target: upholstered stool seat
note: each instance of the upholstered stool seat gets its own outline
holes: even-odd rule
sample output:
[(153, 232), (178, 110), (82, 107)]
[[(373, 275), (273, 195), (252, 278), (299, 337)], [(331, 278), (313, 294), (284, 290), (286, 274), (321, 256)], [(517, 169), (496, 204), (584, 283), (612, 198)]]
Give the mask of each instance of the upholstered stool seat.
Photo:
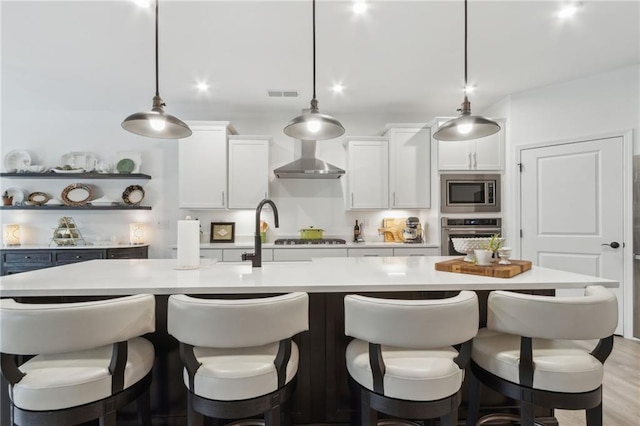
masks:
[[(278, 378), (274, 362), (279, 346), (278, 342), (257, 347), (243, 348), (206, 348), (198, 347), (194, 348), (194, 356), (201, 365), (195, 373), (194, 382), (194, 391), (197, 395), (210, 399), (230, 401), (253, 398), (271, 393), (278, 389)], [(291, 355), (286, 368), (285, 385), (295, 378), (298, 367), (298, 348), (295, 342), (291, 342)], [(184, 376), (185, 386), (189, 387), (189, 376), (186, 370)]]
[(184, 381), (188, 391), (188, 426), (203, 425), (204, 416), (216, 419), (244, 419), (259, 415), (263, 416), (265, 425), (277, 425), (283, 422), (282, 407), (289, 400), (298, 368), (299, 353), (297, 345), (292, 340), (293, 336), (308, 329), (308, 297), (306, 293), (297, 292), (273, 297), (229, 300), (195, 298), (184, 295), (174, 295), (169, 298), (168, 315), (168, 330), (180, 343), (180, 353), (184, 366)]
[[(455, 362), (458, 352), (452, 347), (429, 350), (410, 350), (403, 348), (383, 345), (381, 349), (385, 365), (384, 384), (385, 396), (406, 400), (421, 401), (436, 400), (447, 397), (457, 392), (462, 384), (464, 373)], [(349, 374), (357, 382), (370, 391), (374, 391), (372, 371), (369, 362), (369, 346), (367, 342), (356, 339), (349, 344), (346, 351), (346, 361)]]
[[(533, 377), (533, 388), (555, 392), (586, 392), (596, 389), (601, 385), (603, 376), (603, 364), (588, 352), (591, 352), (578, 342), (565, 340), (533, 339), (533, 362), (535, 366)], [(475, 339), (472, 354), (472, 359), (478, 366), (495, 375), (515, 383), (519, 383), (520, 336), (501, 333), (485, 329), (481, 329)]]
[[(0, 348), (2, 359), (2, 373), (9, 383), (12, 423), (19, 425), (74, 425), (99, 418), (102, 426), (115, 426), (117, 409), (137, 399), (140, 424), (151, 425), (149, 389), (155, 354), (152, 343), (140, 336), (155, 330), (155, 298), (151, 295), (137, 295), (93, 302), (43, 304), (18, 303), (11, 299), (0, 300)], [(21, 365), (17, 355), (33, 356)]]
[(585, 409), (588, 426), (602, 426), (602, 392), (603, 364), (613, 348), (613, 333), (617, 324), (617, 301), (614, 293), (601, 286), (590, 286), (585, 289), (585, 295), (581, 297), (561, 297), (530, 295), (503, 291), (494, 291), (489, 295), (487, 310), (487, 328), (480, 330), (474, 341), (471, 359), (470, 398), (467, 426), (489, 423), (494, 416), (490, 415), (478, 421), (480, 390), (480, 382), (504, 395), (520, 402), (520, 414), (519, 419), (521, 426), (534, 426), (534, 406), (565, 409)]
[[(85, 404), (106, 398), (112, 395), (109, 367), (113, 349), (111, 344), (94, 349), (60, 354), (44, 354), (36, 356), (21, 365), (20, 370), (27, 375), (13, 387), (13, 404), (21, 409), (38, 411), (62, 409)], [(124, 390), (141, 380), (153, 369), (154, 349), (152, 343), (143, 338), (134, 338), (128, 341), (128, 354), (124, 374)]]
[(464, 369), (471, 352), (472, 340), (478, 329), (479, 312), (477, 296), (474, 292), (464, 291), (455, 297), (432, 300), (406, 300), (384, 299), (353, 295), (345, 296), (345, 334), (356, 338), (348, 344), (346, 351), (347, 370), (359, 393), (360, 409), (360, 425), (371, 426), (378, 422), (378, 412), (395, 417), (418, 420), (440, 417), (442, 425), (457, 425), (457, 412), (461, 399), (461, 389), (464, 377)]

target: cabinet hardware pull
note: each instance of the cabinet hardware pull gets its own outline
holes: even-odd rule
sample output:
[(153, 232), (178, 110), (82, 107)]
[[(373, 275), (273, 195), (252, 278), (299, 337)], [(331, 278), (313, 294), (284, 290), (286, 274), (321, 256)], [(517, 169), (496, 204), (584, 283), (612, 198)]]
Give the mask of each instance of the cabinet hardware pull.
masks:
[(222, 200), (222, 206), (226, 205), (225, 204), (224, 192), (223, 190), (221, 194), (222, 198), (221, 196)]
[(472, 167), (472, 154), (473, 153), (469, 152), (468, 157), (468, 166), (470, 170)]
[(414, 254), (409, 254), (409, 256), (413, 256), (424, 257), (425, 255), (426, 254), (422, 254), (412, 253)]
[(354, 207), (354, 194), (355, 193), (351, 192), (351, 207)]
[(74, 258), (79, 259), (83, 258), (81, 257), (83, 256), (78, 255)]
[(24, 256), (25, 259), (31, 259), (31, 256)]
[(394, 191), (392, 195), (393, 197), (393, 206), (396, 206), (396, 194)]
[(473, 159), (474, 165), (473, 164), (474, 169), (477, 169), (477, 161), (476, 154), (474, 151), (473, 155)]

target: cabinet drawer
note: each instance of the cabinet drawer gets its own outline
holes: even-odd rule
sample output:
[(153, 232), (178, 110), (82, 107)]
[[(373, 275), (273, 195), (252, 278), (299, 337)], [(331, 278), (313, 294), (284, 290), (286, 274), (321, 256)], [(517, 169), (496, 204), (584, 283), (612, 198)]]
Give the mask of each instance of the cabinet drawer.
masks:
[(108, 249), (107, 252), (107, 259), (144, 259), (148, 258), (148, 249), (147, 245), (142, 247), (131, 247)]
[(348, 248), (348, 257), (375, 257), (386, 256), (391, 257), (394, 255), (393, 248)]
[(105, 259), (105, 250), (70, 250), (68, 251), (60, 251), (55, 253), (56, 263), (67, 263), (80, 262), (89, 260), (100, 259)]
[(16, 252), (6, 253), (4, 256), (4, 261), (5, 265), (10, 264), (28, 264), (43, 263), (47, 264), (52, 262), (52, 256), (51, 252), (43, 252)]

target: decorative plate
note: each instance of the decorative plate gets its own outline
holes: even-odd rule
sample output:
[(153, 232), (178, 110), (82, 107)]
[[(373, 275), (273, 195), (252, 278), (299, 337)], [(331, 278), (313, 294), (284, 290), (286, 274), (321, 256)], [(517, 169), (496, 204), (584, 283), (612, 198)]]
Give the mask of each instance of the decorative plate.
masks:
[(83, 173), (85, 172), (85, 169), (81, 168), (73, 169), (68, 169), (52, 168), (51, 171), (58, 173), (64, 174)]
[(140, 151), (118, 151), (116, 154), (116, 164), (121, 160), (125, 159), (132, 160), (134, 164), (134, 166), (130, 173), (140, 173), (140, 171), (142, 160), (142, 156)]
[(142, 186), (138, 185), (131, 185), (126, 188), (122, 195), (122, 198), (125, 203), (129, 205), (136, 205), (136, 206), (140, 204), (144, 198), (145, 192)]
[(75, 183), (67, 186), (62, 192), (61, 197), (64, 204), (70, 206), (81, 206), (85, 204), (90, 201), (93, 195), (93, 191), (92, 187), (86, 184), (79, 183)]
[(28, 199), (29, 202), (34, 205), (42, 205), (48, 202), (50, 197), (45, 193), (41, 192), (33, 192), (29, 194)]
[(15, 172), (23, 170), (27, 170), (31, 163), (31, 156), (27, 151), (23, 150), (11, 150), (4, 158), (4, 167), (8, 173)]
[(119, 161), (118, 162), (116, 166), (117, 171), (122, 174), (127, 174), (131, 173), (134, 169), (135, 168), (135, 164), (133, 160), (128, 158), (124, 158)]

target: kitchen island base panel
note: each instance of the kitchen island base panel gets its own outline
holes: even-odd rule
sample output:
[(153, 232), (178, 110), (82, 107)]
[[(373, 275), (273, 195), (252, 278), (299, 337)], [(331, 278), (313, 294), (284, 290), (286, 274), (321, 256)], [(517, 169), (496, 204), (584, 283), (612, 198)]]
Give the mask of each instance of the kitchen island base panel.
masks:
[[(354, 420), (356, 406), (349, 383), (345, 359), (345, 349), (351, 339), (344, 334), (344, 296), (348, 293), (309, 293), (309, 330), (293, 338), (301, 351), (296, 386), (289, 407), (292, 425), (348, 425)], [(183, 366), (179, 356), (179, 344), (167, 331), (167, 295), (156, 295), (156, 331), (145, 336), (154, 344), (156, 353), (151, 394), (153, 425), (186, 425), (187, 390), (184, 385), (182, 373)], [(518, 412), (514, 402), (484, 387), (482, 393), (483, 397), (481, 415), (493, 412)], [(357, 293), (374, 297), (405, 299), (424, 299), (450, 297), (458, 292), (417, 292), (411, 292)], [(62, 296), (54, 297), (23, 298), (25, 302), (66, 302), (104, 299), (110, 296)], [(135, 406), (128, 406), (119, 413), (118, 425), (135, 425)], [(3, 378), (2, 397), (2, 426), (9, 425), (8, 412), (8, 397)], [(205, 298), (242, 298), (271, 296), (276, 294), (218, 295), (193, 295)], [(486, 302), (489, 291), (478, 291), (480, 306), (481, 326), (485, 324)], [(467, 390), (463, 384), (463, 401), (459, 411), (461, 420), (465, 418), (466, 412)], [(551, 410), (538, 409), (538, 415), (548, 417), (548, 425), (555, 425)], [(537, 294), (553, 294), (550, 290), (533, 292)]]

